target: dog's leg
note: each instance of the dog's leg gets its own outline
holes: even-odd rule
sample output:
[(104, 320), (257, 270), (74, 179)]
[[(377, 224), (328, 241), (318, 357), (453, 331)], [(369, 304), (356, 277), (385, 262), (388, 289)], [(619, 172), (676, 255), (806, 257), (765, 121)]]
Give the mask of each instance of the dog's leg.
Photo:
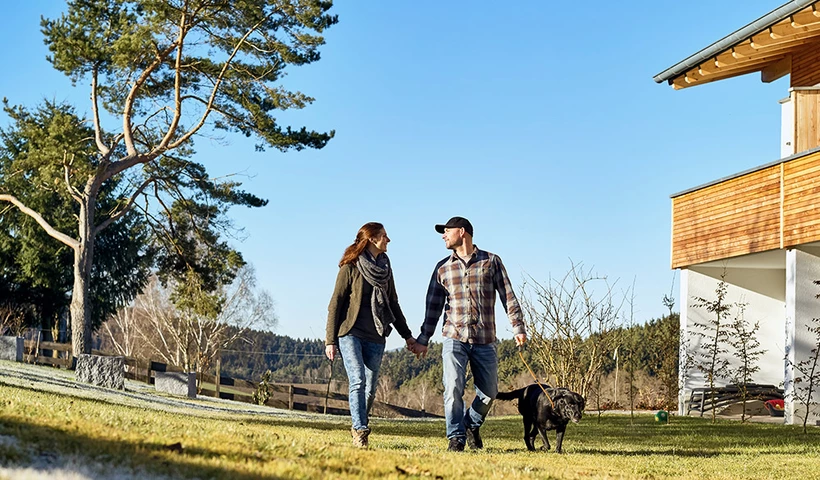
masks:
[(536, 428), (535, 423), (531, 421), (528, 417), (524, 416), (523, 418), (524, 428), (524, 441), (526, 446), (529, 451), (535, 451), (534, 443), (535, 433)]
[[(544, 425), (538, 425), (538, 432), (540, 435), (543, 443), (542, 450), (548, 451), (551, 447), (548, 438), (546, 429)], [(533, 441), (534, 443), (535, 432), (534, 430), (533, 435)]]
[(564, 427), (558, 427), (556, 430), (556, 453), (562, 453), (562, 445), (564, 434), (566, 430), (566, 425), (562, 426)]

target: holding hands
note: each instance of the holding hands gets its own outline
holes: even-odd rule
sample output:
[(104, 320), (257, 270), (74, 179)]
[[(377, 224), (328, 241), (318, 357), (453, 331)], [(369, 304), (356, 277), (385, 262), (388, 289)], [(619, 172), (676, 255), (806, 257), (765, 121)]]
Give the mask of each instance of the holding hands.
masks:
[(415, 355), (417, 359), (423, 358), (427, 355), (428, 348), (427, 346), (417, 342), (414, 338), (408, 338), (406, 341), (406, 347), (409, 351)]

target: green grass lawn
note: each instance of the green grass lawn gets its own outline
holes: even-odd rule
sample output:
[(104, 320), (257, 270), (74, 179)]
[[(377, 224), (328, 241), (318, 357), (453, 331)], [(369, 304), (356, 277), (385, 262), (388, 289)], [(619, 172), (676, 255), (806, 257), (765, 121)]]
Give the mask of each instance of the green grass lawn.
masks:
[(91, 463), (175, 478), (224, 478), (229, 479), (284, 478), (533, 478), (684, 478), (719, 479), (818, 478), (820, 472), (820, 429), (812, 428), (806, 436), (797, 427), (724, 421), (714, 425), (702, 418), (674, 418), (672, 425), (659, 425), (650, 414), (637, 416), (634, 425), (623, 415), (587, 416), (579, 425), (569, 425), (562, 456), (551, 452), (526, 452), (522, 438), (522, 426), (519, 417), (490, 417), (482, 430), (486, 448), (481, 452), (447, 453), (442, 420), (373, 420), (370, 450), (352, 448), (346, 418), (304, 415), (293, 419), (268, 415), (195, 410), (171, 413), (151, 408), (119, 405), (99, 399), (44, 392), (33, 388), (4, 384), (0, 377), (0, 466), (26, 465), (44, 454), (82, 458)]

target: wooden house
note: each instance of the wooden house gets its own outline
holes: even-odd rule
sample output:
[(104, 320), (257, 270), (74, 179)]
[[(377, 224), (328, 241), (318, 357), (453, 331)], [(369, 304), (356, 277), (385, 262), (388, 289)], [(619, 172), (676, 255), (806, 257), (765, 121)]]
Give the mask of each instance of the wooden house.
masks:
[[(682, 348), (681, 365), (686, 365), (686, 357), (700, 348), (700, 338), (692, 333), (711, 315), (695, 305), (694, 298), (716, 298), (715, 288), (723, 277), (728, 286), (726, 303), (745, 303), (744, 319), (760, 325), (757, 336), (765, 353), (759, 361), (760, 371), (753, 376), (756, 383), (782, 386), (785, 391), (785, 423), (801, 423), (806, 414), (810, 425), (820, 420), (820, 407), (810, 407), (808, 413), (798, 400), (805, 389), (805, 373), (800, 373), (800, 363), (811, 359), (819, 338), (808, 329), (820, 325), (813, 320), (820, 317), (820, 286), (813, 282), (820, 279), (820, 84), (820, 0), (795, 0), (787, 3), (699, 51), (655, 76), (655, 81), (681, 89), (757, 72), (765, 83), (790, 75), (788, 95), (782, 102), (781, 159), (672, 195), (671, 267), (681, 271), (681, 336), (688, 341), (688, 349)], [(691, 390), (704, 387), (705, 377), (694, 368), (681, 368), (681, 393), (678, 410), (685, 414)], [(820, 386), (815, 386), (814, 402), (820, 402)], [(736, 364), (736, 355), (730, 351), (726, 356)]]

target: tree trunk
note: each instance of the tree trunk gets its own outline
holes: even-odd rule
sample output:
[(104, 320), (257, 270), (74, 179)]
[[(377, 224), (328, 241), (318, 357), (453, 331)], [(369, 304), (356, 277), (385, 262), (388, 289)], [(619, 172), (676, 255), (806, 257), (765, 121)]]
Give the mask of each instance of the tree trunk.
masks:
[(96, 204), (96, 196), (86, 194), (80, 204), (79, 225), (79, 245), (75, 248), (74, 263), (74, 283), (70, 308), (72, 336), (72, 348), (75, 359), (82, 353), (91, 354), (91, 347), (92, 328), (91, 321), (91, 309), (89, 303), (89, 292), (93, 259), (95, 237), (94, 230), (94, 215)]

